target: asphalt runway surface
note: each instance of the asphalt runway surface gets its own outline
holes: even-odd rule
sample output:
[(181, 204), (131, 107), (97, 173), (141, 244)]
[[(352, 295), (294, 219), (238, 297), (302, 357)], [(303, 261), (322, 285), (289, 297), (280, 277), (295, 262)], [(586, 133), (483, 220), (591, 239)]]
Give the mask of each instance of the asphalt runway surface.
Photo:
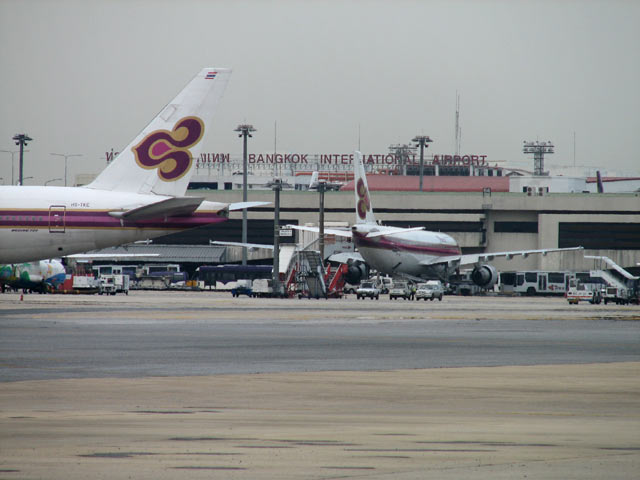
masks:
[(382, 299), (378, 301), (349, 298), (337, 300), (289, 300), (233, 298), (227, 293), (197, 292), (137, 292), (124, 297), (27, 295), (22, 302), (16, 294), (0, 295), (0, 381), (75, 378), (170, 376), (319, 371), (357, 371), (486, 366), (563, 364), (640, 361), (640, 306), (569, 305), (561, 298), (447, 297), (441, 302), (424, 302)]
[(640, 306), (569, 305), (561, 298), (447, 297), (441, 302), (342, 300), (289, 300), (233, 298), (228, 293), (194, 292), (133, 292), (128, 296), (94, 296), (0, 295), (0, 479), (104, 479), (341, 479), (374, 480), (463, 479), (486, 480), (522, 478), (577, 480), (637, 479), (640, 468)]

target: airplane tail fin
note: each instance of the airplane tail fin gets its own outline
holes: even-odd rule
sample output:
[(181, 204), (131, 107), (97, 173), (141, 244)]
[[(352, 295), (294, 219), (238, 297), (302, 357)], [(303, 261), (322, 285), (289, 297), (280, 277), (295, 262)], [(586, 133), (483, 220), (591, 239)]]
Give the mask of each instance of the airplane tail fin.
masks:
[(312, 172), (312, 175), (310, 180), (309, 189), (313, 189), (318, 187), (318, 179), (319, 175), (317, 170)]
[(206, 128), (210, 128), (214, 110), (226, 87), (231, 71), (225, 68), (204, 68), (187, 85), (135, 138), (87, 187), (104, 190), (175, 196), (181, 196), (185, 194), (189, 180), (195, 168), (194, 164), (200, 153)]
[(355, 197), (356, 223), (363, 224), (361, 223), (375, 224), (376, 222), (373, 212), (373, 209), (362, 158), (361, 152), (355, 151), (354, 166)]

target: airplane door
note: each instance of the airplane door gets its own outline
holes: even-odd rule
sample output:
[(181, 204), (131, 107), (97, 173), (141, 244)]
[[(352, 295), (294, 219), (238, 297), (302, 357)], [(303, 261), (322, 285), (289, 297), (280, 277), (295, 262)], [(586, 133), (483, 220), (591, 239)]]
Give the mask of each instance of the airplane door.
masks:
[(52, 205), (49, 209), (49, 233), (65, 233), (65, 222), (66, 206), (62, 205)]

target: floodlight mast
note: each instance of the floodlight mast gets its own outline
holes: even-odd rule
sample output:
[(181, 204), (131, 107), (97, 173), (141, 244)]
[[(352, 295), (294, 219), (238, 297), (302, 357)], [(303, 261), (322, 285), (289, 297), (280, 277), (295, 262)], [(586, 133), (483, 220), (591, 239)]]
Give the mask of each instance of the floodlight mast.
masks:
[[(241, 124), (233, 131), (240, 132), (238, 136), (243, 138), (243, 202), (247, 202), (247, 138), (252, 137), (251, 132), (257, 131), (251, 124)], [(243, 208), (242, 225), (242, 243), (247, 244), (247, 210)], [(242, 265), (247, 265), (247, 248), (242, 246)]]
[(539, 176), (543, 176), (546, 174), (544, 170), (544, 154), (554, 154), (554, 146), (551, 141), (545, 142), (538, 142), (540, 141), (531, 142), (523, 141), (523, 153), (528, 154), (534, 154), (534, 175)]
[(280, 286), (279, 263), (280, 247), (280, 193), (282, 189), (282, 178), (275, 178), (274, 183), (272, 188), (275, 193), (274, 220), (274, 248), (273, 252), (272, 293), (273, 296), (280, 296), (281, 287)]
[(23, 159), (24, 147), (28, 145), (28, 142), (34, 140), (26, 134), (17, 134), (12, 138), (15, 142), (15, 144), (19, 146), (20, 150), (19, 163), (19, 185), (23, 185)]
[(420, 148), (420, 160), (419, 183), (419, 191), (423, 192), (423, 186), (424, 164), (424, 148), (428, 148), (428, 143), (431, 143), (432, 141), (429, 136), (417, 136), (412, 139), (412, 142), (416, 142)]

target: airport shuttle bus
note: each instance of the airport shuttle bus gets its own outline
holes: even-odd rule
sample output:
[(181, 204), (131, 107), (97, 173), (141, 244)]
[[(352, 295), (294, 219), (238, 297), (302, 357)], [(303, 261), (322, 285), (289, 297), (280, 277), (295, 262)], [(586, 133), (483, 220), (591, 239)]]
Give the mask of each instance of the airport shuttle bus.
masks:
[(565, 271), (520, 271), (516, 272), (501, 272), (499, 282), (502, 293), (515, 293), (523, 295), (534, 295), (538, 294), (553, 295), (564, 295), (568, 289), (570, 280), (575, 277), (576, 273)]

